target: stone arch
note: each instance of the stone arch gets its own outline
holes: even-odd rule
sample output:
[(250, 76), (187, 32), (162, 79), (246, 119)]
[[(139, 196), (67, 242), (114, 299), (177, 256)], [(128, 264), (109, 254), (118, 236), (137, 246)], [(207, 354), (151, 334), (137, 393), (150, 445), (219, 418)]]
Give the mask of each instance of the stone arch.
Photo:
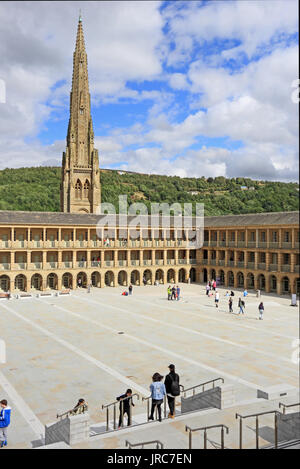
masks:
[(138, 270), (133, 270), (131, 273), (130, 278), (131, 284), (136, 286), (140, 285), (140, 274)]
[(287, 294), (291, 292), (291, 290), (290, 279), (286, 276), (284, 276), (281, 280), (281, 290), (282, 294)]
[(0, 278), (0, 291), (6, 292), (10, 291), (10, 278), (6, 275), (1, 275)]
[(210, 280), (216, 280), (216, 271), (215, 269), (211, 269), (210, 274)]
[(63, 274), (62, 279), (62, 287), (68, 289), (72, 289), (73, 287), (73, 275), (71, 273), (67, 272)]
[(126, 286), (127, 284), (127, 272), (123, 270), (121, 270), (120, 272), (119, 270), (118, 277), (118, 284), (121, 286)]
[(231, 287), (235, 286), (234, 285), (234, 273), (232, 271), (228, 271), (227, 274), (227, 285)]
[(87, 274), (84, 272), (79, 272), (77, 275), (76, 284), (77, 286), (81, 286), (85, 288), (87, 287)]
[(20, 274), (15, 277), (15, 289), (21, 291), (26, 291), (27, 284), (27, 280), (25, 276), (26, 275)]
[(46, 284), (48, 288), (56, 290), (58, 287), (58, 278), (57, 274), (53, 273), (51, 273), (47, 276), (47, 280)]
[(238, 288), (244, 288), (245, 283), (244, 282), (244, 276), (243, 272), (239, 271), (237, 274), (237, 284)]
[(189, 276), (191, 283), (195, 283), (196, 281), (196, 269), (193, 267), (190, 269)]
[(300, 295), (300, 279), (299, 277), (295, 279), (294, 282), (294, 291), (293, 289), (294, 293), (296, 293), (299, 297)]
[(185, 283), (187, 281), (186, 276), (186, 269), (182, 268), (181, 268), (178, 273), (178, 282), (183, 283)]
[(246, 284), (246, 288), (249, 289), (254, 289), (255, 287), (255, 279), (254, 274), (250, 272), (250, 273), (247, 274)]
[(155, 276), (155, 280), (159, 282), (160, 284), (164, 284), (164, 273), (162, 269), (158, 269), (157, 271), (156, 269)]
[(143, 273), (143, 282), (145, 278), (146, 281), (146, 284), (151, 284), (152, 282), (152, 273), (150, 269), (146, 269)]
[(269, 276), (269, 290), (270, 292), (274, 292), (277, 293), (277, 279), (276, 275), (273, 274)]
[(91, 282), (93, 287), (97, 287), (100, 288), (101, 286), (101, 277), (99, 272), (98, 271), (94, 271), (91, 276)]
[(41, 275), (37, 273), (35, 273), (31, 278), (31, 288), (37, 290), (42, 290), (43, 284), (43, 279)]
[(105, 274), (105, 285), (110, 287), (114, 287), (114, 273), (111, 271), (107, 271)]
[(83, 192), (83, 198), (89, 199), (87, 198), (89, 198), (90, 188), (90, 184), (88, 180), (86, 179), (85, 183), (84, 181)]
[(266, 282), (265, 275), (263, 274), (259, 274), (257, 278), (257, 282), (258, 288), (259, 290), (264, 291), (266, 287)]
[(167, 272), (167, 282), (170, 283), (175, 283), (175, 273), (174, 269), (169, 269)]
[(225, 285), (225, 275), (224, 270), (220, 270), (218, 275), (219, 281), (220, 286)]
[(81, 179), (77, 179), (77, 180), (75, 184), (75, 199), (79, 200), (82, 199), (82, 184), (80, 180)]

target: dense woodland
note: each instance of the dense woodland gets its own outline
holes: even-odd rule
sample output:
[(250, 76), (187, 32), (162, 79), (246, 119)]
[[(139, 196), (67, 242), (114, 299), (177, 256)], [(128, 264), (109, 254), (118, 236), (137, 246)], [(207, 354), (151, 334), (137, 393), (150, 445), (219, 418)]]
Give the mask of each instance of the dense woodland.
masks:
[[(169, 203), (200, 202), (205, 204), (205, 215), (213, 215), (270, 212), (299, 210), (299, 185), (295, 183), (288, 183), (264, 181), (256, 181), (246, 178), (234, 178), (228, 179), (224, 177), (208, 178), (182, 178), (174, 176), (149, 175), (134, 173), (125, 173), (114, 170), (101, 170), (102, 202), (109, 202), (118, 206), (118, 194), (127, 194), (129, 203), (144, 201), (149, 206), (151, 202), (165, 202)], [(34, 167), (30, 168), (6, 169), (0, 171), (0, 210), (47, 211), (59, 211), (61, 168), (57, 167)]]

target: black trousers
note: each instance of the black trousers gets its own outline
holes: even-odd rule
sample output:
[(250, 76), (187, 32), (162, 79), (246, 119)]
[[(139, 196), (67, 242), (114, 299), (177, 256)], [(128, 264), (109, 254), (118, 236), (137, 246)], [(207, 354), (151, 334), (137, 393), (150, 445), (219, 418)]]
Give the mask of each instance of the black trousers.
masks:
[[(129, 408), (128, 410), (124, 410), (123, 413), (123, 425), (124, 423), (124, 414), (127, 414), (127, 418), (128, 420), (127, 424), (128, 426), (131, 425), (131, 412)], [(122, 421), (122, 415), (120, 410), (119, 422), (118, 426), (121, 427)]]
[(161, 420), (161, 404), (163, 403), (163, 399), (158, 400), (154, 399), (152, 399), (152, 403), (151, 410), (150, 418), (153, 419), (154, 417), (154, 413), (155, 407), (157, 407), (159, 420)]
[(175, 398), (168, 395), (167, 396), (168, 404), (170, 412), (170, 414), (174, 415), (175, 413)]

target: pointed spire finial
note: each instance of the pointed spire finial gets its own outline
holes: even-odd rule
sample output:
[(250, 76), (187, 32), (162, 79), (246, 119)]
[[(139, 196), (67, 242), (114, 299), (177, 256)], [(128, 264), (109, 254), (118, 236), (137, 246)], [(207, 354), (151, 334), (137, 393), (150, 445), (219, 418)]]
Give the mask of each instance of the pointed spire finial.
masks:
[(79, 22), (82, 22), (81, 9), (79, 11)]

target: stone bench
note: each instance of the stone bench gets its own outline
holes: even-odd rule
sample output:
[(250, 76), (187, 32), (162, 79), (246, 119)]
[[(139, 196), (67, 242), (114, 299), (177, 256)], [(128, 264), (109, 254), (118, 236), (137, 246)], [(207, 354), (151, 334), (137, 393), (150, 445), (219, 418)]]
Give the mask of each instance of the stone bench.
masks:
[(70, 295), (71, 294), (71, 290), (70, 289), (66, 289), (64, 290), (63, 290), (59, 292), (56, 293), (56, 296)]
[(0, 299), (9, 299), (11, 298), (11, 294), (9, 293), (0, 293)]
[(16, 297), (17, 299), (28, 298), (32, 298), (32, 294), (30, 293), (20, 293), (22, 294), (17, 294)]
[(50, 297), (48, 296), (52, 297), (52, 293), (50, 292), (41, 292), (43, 293), (39, 293), (38, 292), (37, 297)]

